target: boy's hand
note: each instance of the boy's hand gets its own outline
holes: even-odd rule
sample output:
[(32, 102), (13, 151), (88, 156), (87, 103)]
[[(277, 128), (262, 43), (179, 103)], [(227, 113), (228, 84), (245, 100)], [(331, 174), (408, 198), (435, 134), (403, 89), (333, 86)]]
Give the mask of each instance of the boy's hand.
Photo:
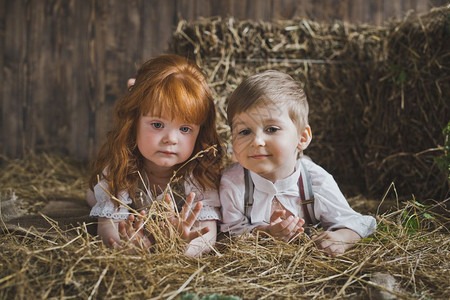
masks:
[(288, 242), (297, 238), (300, 233), (304, 232), (304, 227), (302, 227), (305, 222), (304, 220), (294, 216), (290, 216), (286, 219), (284, 219), (286, 212), (285, 210), (276, 210), (272, 215), (270, 221), (270, 225), (260, 226), (256, 229), (260, 230), (265, 231), (278, 240)]
[(334, 231), (326, 231), (318, 235), (313, 236), (312, 239), (316, 244), (319, 249), (323, 250), (331, 256), (335, 256), (340, 255), (350, 248), (362, 238), (355, 231), (346, 228), (342, 228)]
[[(179, 234), (182, 239), (188, 243), (201, 235), (203, 235), (210, 231), (209, 227), (205, 227), (199, 230), (192, 231), (193, 226), (196, 221), (202, 207), (202, 203), (198, 202), (191, 211), (191, 205), (195, 197), (195, 193), (190, 193), (187, 198), (185, 204), (184, 204), (180, 213), (178, 216), (174, 213), (168, 220), (172, 224)], [(166, 194), (166, 201), (170, 206), (173, 211), (174, 209), (173, 203), (171, 200), (170, 196)]]

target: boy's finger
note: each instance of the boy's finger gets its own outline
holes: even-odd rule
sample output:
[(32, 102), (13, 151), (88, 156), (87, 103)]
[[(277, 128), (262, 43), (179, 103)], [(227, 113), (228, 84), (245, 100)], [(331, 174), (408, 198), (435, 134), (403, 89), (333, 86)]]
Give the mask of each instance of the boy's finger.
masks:
[(272, 223), (285, 216), (286, 211), (284, 210), (275, 210), (271, 216), (270, 221)]
[(287, 218), (289, 219), (283, 220), (281, 221), (272, 225), (272, 232), (276, 235), (283, 235), (284, 233), (284, 231), (289, 225), (292, 220), (291, 219), (292, 217)]
[(287, 226), (283, 229), (282, 234), (286, 236), (291, 236), (293, 232), (295, 232), (297, 225), (297, 221), (294, 217), (290, 216), (286, 221)]

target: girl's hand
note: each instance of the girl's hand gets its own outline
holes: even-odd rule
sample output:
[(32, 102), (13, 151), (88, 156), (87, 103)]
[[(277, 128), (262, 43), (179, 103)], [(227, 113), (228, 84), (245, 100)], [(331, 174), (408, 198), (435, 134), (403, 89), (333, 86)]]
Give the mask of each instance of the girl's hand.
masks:
[(305, 222), (303, 219), (294, 216), (290, 216), (286, 219), (284, 219), (286, 212), (285, 210), (277, 210), (272, 214), (269, 225), (260, 226), (256, 229), (264, 231), (268, 233), (276, 239), (286, 242), (292, 241), (296, 239), (298, 235), (304, 232), (304, 228), (302, 227)]
[(203, 235), (210, 231), (209, 227), (205, 227), (198, 230), (192, 230), (193, 225), (196, 221), (202, 207), (202, 203), (198, 202), (191, 211), (191, 205), (195, 197), (195, 193), (190, 193), (187, 198), (186, 202), (183, 206), (181, 211), (179, 215), (177, 216), (174, 211), (174, 206), (169, 195), (166, 195), (165, 199), (173, 211), (173, 215), (168, 219), (177, 231), (182, 239), (188, 243), (201, 235)]
[(141, 211), (139, 216), (136, 218), (134, 215), (130, 214), (127, 220), (119, 222), (118, 227), (119, 235), (122, 240), (118, 243), (111, 237), (109, 241), (112, 247), (119, 249), (123, 247), (122, 241), (128, 242), (131, 245), (139, 249), (149, 249), (154, 243), (152, 235), (147, 236), (144, 231), (144, 226), (143, 221), (145, 217), (145, 211)]
[(326, 231), (318, 235), (312, 236), (312, 239), (316, 244), (319, 249), (323, 250), (331, 256), (335, 256), (340, 255), (350, 248), (362, 238), (355, 231), (346, 228), (342, 228), (334, 231)]

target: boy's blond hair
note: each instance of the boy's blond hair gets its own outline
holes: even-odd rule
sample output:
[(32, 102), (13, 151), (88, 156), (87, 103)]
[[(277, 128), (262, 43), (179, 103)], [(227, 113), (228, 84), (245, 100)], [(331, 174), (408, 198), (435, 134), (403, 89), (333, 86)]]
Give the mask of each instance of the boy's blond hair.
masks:
[[(290, 75), (274, 70), (267, 70), (267, 71), (245, 78), (230, 96), (228, 100), (227, 115), (229, 127), (232, 127), (233, 118), (238, 114), (246, 111), (252, 108), (268, 106), (272, 103), (275, 108), (280, 105), (287, 105), (290, 117), (299, 130), (304, 130), (308, 122), (308, 118), (309, 108), (306, 95), (304, 91), (300, 86)], [(272, 113), (276, 113), (275, 109)]]

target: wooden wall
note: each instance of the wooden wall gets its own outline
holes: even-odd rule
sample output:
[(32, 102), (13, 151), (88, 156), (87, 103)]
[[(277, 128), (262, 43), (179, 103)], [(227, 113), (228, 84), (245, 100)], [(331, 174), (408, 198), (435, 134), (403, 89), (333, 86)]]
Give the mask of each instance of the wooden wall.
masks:
[(138, 65), (150, 57), (164, 52), (173, 30), (180, 19), (194, 20), (200, 17), (218, 16), (242, 19), (269, 20), (281, 18), (307, 17), (317, 21), (331, 21), (336, 19), (356, 23), (380, 24), (393, 17), (401, 17), (408, 11), (427, 12), (432, 6), (446, 5), (449, 1), (405, 0), (249, 0), (129, 0), (0, 0), (0, 104), (0, 153), (9, 157), (20, 157), (29, 150), (61, 151), (78, 159), (90, 160), (97, 151), (112, 120), (112, 109), (115, 102), (126, 90), (126, 79), (133, 75)]

